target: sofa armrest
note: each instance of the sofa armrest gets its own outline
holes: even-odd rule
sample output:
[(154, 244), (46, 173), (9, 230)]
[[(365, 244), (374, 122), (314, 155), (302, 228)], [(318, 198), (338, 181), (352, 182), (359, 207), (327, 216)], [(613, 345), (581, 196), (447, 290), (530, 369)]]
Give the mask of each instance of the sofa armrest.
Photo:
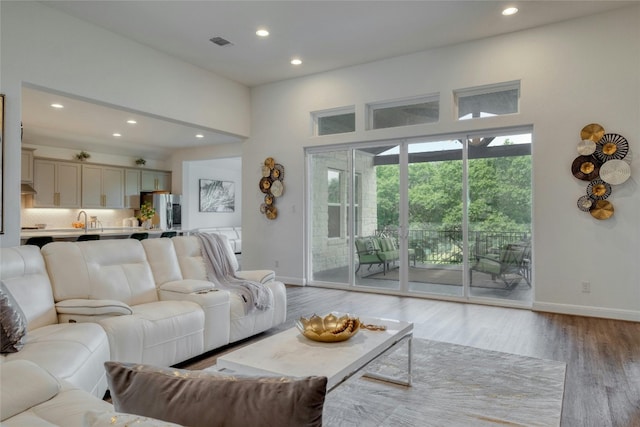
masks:
[(0, 364), (0, 375), (2, 378), (2, 395), (0, 401), (0, 413), (3, 421), (28, 409), (52, 398), (57, 395), (61, 388), (60, 382), (48, 372), (31, 361), (23, 360), (19, 359)]
[(189, 294), (209, 291), (214, 288), (214, 284), (208, 281), (195, 279), (184, 279), (182, 280), (166, 282), (157, 288), (161, 291), (165, 291), (172, 292), (180, 294)]
[(235, 273), (236, 277), (246, 280), (254, 281), (263, 284), (267, 283), (271, 281), (275, 280), (275, 272), (272, 270), (248, 270), (244, 271), (238, 271)]
[(74, 299), (69, 299), (67, 300), (59, 301), (55, 306), (58, 314), (64, 314), (90, 316), (113, 315), (129, 315), (133, 314), (132, 308), (123, 302), (115, 300)]

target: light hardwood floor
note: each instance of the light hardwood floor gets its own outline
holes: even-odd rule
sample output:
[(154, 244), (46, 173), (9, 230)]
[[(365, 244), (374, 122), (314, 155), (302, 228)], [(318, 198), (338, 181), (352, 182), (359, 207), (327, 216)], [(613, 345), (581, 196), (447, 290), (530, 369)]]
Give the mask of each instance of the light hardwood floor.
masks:
[(288, 287), (288, 316), (285, 324), (238, 344), (231, 345), (179, 366), (191, 369), (200, 369), (212, 365), (220, 354), (293, 326), (295, 319), (315, 313), (321, 314), (332, 311), (391, 318), (414, 322), (414, 337), (435, 340), (540, 358), (567, 362), (567, 369), (562, 419), (562, 427), (584, 426), (589, 427), (640, 427), (640, 323), (535, 312), (524, 310), (430, 300), (308, 287)]

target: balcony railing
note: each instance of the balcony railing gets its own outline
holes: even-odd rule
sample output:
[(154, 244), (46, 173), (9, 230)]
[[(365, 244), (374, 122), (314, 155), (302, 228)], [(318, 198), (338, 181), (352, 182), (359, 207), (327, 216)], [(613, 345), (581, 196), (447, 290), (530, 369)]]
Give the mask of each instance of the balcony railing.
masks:
[[(414, 249), (417, 261), (427, 264), (461, 264), (463, 259), (463, 245), (462, 232), (458, 229), (442, 230), (420, 229), (413, 229), (409, 231), (408, 240), (409, 248)], [(476, 256), (497, 252), (508, 244), (530, 240), (530, 232), (516, 231), (469, 231), (469, 237), (470, 259), (475, 259)], [(376, 235), (383, 234), (397, 238), (397, 229), (376, 230)]]

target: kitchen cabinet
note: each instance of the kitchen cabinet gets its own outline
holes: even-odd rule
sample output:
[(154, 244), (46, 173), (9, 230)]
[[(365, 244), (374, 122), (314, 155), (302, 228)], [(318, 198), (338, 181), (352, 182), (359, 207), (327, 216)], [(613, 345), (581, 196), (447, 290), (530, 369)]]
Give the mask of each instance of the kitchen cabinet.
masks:
[(125, 172), (125, 208), (138, 209), (140, 208), (141, 174), (141, 170), (131, 169), (126, 169)]
[(22, 149), (21, 154), (21, 182), (24, 183), (29, 183), (29, 184), (33, 183), (33, 164), (34, 158), (33, 153), (34, 149)]
[(142, 170), (141, 173), (141, 191), (171, 191), (171, 172), (146, 170)]
[(33, 166), (33, 181), (36, 192), (33, 203), (33, 207), (76, 208), (81, 207), (81, 165), (76, 163), (44, 159), (34, 159)]
[(117, 167), (93, 165), (82, 165), (82, 208), (111, 208), (113, 209), (124, 208), (124, 169)]

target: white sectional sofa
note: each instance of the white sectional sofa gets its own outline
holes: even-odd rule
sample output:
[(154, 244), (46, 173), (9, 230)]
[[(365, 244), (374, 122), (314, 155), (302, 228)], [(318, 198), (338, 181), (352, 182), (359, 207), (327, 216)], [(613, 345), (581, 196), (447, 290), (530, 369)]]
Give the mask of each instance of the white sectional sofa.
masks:
[[(274, 280), (273, 271), (236, 272), (262, 282), (273, 296), (271, 307), (266, 310), (245, 310), (239, 297), (207, 280), (197, 237), (193, 236), (139, 240), (132, 239), (50, 243), (40, 250), (34, 246), (2, 248), (0, 255), (0, 278), (23, 311), (28, 324), (25, 346), (20, 351), (1, 355), (0, 363), (23, 359), (31, 361), (66, 383), (99, 397), (103, 396), (107, 387), (103, 363), (108, 360), (166, 366), (171, 366), (211, 350), (269, 329), (286, 321), (286, 294), (284, 284)], [(227, 243), (227, 253), (233, 252)]]
[(0, 365), (2, 397), (0, 401), (0, 419), (2, 427), (38, 427), (55, 426), (72, 427), (103, 426), (126, 426), (169, 427), (175, 424), (136, 415), (117, 413), (111, 404), (87, 393), (65, 381), (59, 380), (41, 367), (27, 360), (14, 360)]

